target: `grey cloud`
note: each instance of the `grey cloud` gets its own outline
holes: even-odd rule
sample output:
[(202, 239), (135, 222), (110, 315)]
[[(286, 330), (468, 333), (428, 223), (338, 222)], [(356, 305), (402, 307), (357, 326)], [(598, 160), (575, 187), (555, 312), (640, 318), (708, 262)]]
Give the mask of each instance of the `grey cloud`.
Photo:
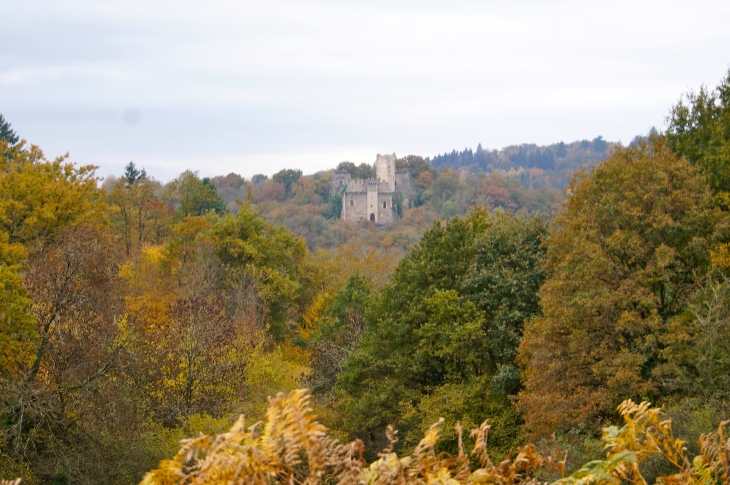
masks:
[(730, 59), (730, 3), (717, 1), (679, 2), (473, 2), (296, 2), (292, 0), (264, 2), (125, 1), (13, 2), (0, 0), (0, 8), (15, 20), (0, 31), (2, 45), (13, 47), (0, 50), (0, 110), (22, 136), (41, 146), (50, 155), (69, 151), (78, 162), (100, 164), (102, 174), (116, 172), (130, 159), (165, 178), (188, 167), (204, 174), (263, 171), (256, 160), (267, 160), (266, 167), (299, 159), (307, 172), (335, 165), (341, 153), (364, 153), (368, 148), (426, 155), (467, 146), (499, 147), (516, 142), (545, 143), (604, 135), (606, 139), (626, 141), (653, 125), (661, 126), (672, 103), (688, 88), (717, 82), (727, 70)]

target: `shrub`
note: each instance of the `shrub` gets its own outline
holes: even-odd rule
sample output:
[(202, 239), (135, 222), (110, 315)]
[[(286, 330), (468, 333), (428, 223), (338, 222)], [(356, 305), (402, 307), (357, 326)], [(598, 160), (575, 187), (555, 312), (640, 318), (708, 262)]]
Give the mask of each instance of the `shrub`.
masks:
[(270, 399), (265, 421), (246, 428), (242, 415), (229, 432), (214, 437), (205, 435), (185, 441), (174, 459), (161, 462), (160, 467), (145, 476), (141, 485), (170, 485), (267, 484), (271, 483), (306, 484), (336, 483), (341, 484), (486, 484), (536, 485), (543, 482), (538, 477), (554, 474), (561, 477), (553, 485), (647, 483), (641, 472), (641, 463), (658, 456), (673, 468), (674, 474), (657, 478), (659, 482), (668, 485), (730, 483), (730, 441), (724, 429), (729, 422), (722, 423), (717, 432), (703, 435), (699, 441), (700, 453), (693, 459), (689, 458), (684, 441), (674, 438), (671, 420), (647, 402), (624, 401), (617, 409), (625, 422), (623, 427), (609, 426), (603, 432), (607, 459), (588, 462), (571, 476), (565, 476), (566, 455), (557, 450), (549, 455), (539, 454), (531, 443), (514, 452), (495, 466), (486, 451), (490, 426), (486, 421), (471, 433), (474, 445), (471, 455), (478, 465), (474, 467), (464, 450), (460, 425), (456, 425), (459, 447), (456, 455), (435, 452), (443, 419), (431, 426), (411, 456), (399, 457), (393, 450), (397, 432), (390, 426), (386, 432), (390, 445), (379, 454), (379, 458), (368, 466), (363, 459), (364, 446), (359, 440), (343, 444), (329, 437), (327, 429), (316, 421), (309, 407), (310, 396), (306, 390), (298, 390)]

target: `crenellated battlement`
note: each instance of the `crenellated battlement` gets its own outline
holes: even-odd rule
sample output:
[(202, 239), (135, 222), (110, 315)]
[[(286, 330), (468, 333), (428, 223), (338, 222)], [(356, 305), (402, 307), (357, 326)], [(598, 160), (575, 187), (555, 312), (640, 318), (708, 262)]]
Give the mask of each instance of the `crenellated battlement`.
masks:
[[(334, 190), (341, 190), (344, 186), (342, 213), (341, 217), (345, 220), (357, 221), (362, 220), (369, 220), (378, 224), (389, 224), (395, 221), (395, 213), (393, 205), (393, 197), (396, 192), (406, 195), (411, 194), (410, 181), (410, 174), (406, 172), (395, 173), (395, 155), (377, 155), (375, 163), (376, 177), (365, 179), (352, 179), (350, 172), (336, 171), (333, 180)], [(408, 204), (407, 198), (404, 204)]]

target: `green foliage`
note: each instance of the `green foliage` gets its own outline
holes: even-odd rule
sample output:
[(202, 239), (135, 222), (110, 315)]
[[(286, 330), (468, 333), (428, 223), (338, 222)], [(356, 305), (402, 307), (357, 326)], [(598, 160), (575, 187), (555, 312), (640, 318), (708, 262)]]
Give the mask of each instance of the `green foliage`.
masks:
[(375, 168), (371, 165), (366, 163), (362, 163), (358, 166), (351, 162), (341, 162), (336, 168), (337, 171), (345, 171), (350, 173), (353, 179), (360, 179), (375, 178)]
[(667, 119), (668, 126), (666, 135), (670, 148), (680, 156), (685, 158), (691, 163), (698, 166), (705, 175), (713, 191), (720, 194), (724, 205), (729, 206), (727, 198), (730, 191), (730, 70), (727, 75), (713, 91), (703, 86), (698, 92), (689, 92), (672, 109), (671, 115)]
[(273, 175), (271, 180), (274, 182), (283, 184), (285, 188), (287, 194), (290, 194), (293, 184), (297, 182), (302, 175), (302, 171), (300, 170), (285, 169)]
[(337, 171), (341, 171), (348, 172), (352, 175), (354, 174), (357, 167), (354, 163), (348, 161), (344, 161), (339, 163), (335, 169)]
[(137, 169), (134, 163), (130, 161), (125, 167), (124, 174), (124, 179), (126, 179), (126, 184), (128, 187), (133, 185), (137, 180), (147, 177), (144, 167), (141, 171)]
[(6, 142), (10, 145), (16, 144), (19, 140), (19, 138), (12, 128), (10, 123), (6, 121), (6, 120), (2, 114), (0, 114), (0, 141)]
[(473, 265), (465, 284), (465, 292), (489, 323), (487, 331), (487, 350), (497, 369), (493, 378), (495, 391), (513, 395), (520, 387), (519, 372), (516, 365), (517, 349), (522, 336), (524, 324), (540, 313), (538, 291), (545, 278), (543, 267), (546, 251), (543, 242), (547, 235), (547, 228), (544, 221), (537, 217), (526, 219), (497, 214), (488, 230), (479, 236)]
[(264, 346), (258, 346), (251, 355), (249, 364), (246, 369), (245, 379), (248, 391), (245, 399), (241, 404), (239, 409), (256, 420), (262, 419), (266, 416), (267, 399), (271, 396), (283, 391), (288, 392), (297, 388), (300, 381), (305, 377), (308, 370), (298, 357), (292, 347), (286, 346), (269, 349)]
[(332, 214), (335, 219), (340, 219), (342, 212), (342, 204), (343, 202), (341, 193), (338, 192), (331, 195), (330, 197), (330, 201), (332, 209)]
[(192, 414), (184, 419), (180, 426), (174, 427), (168, 427), (152, 422), (146, 424), (146, 428), (143, 438), (145, 461), (151, 462), (150, 468), (155, 466), (167, 457), (175, 454), (181, 443), (187, 436), (196, 436), (202, 434), (218, 434), (226, 431), (234, 420), (230, 417), (215, 418), (207, 414)]
[(357, 272), (349, 278), (345, 287), (338, 291), (325, 308), (322, 317), (315, 323), (317, 332), (311, 337), (312, 355), (310, 363), (312, 373), (309, 378), (309, 383), (315, 395), (330, 394), (334, 389), (335, 384), (344, 367), (347, 358), (353, 351), (364, 330), (364, 321), (365, 309), (373, 290), (371, 280)]
[(397, 192), (393, 194), (393, 209), (395, 213), (396, 219), (397, 220), (403, 217), (404, 212), (403, 205), (403, 196), (401, 192)]
[(664, 363), (657, 369), (657, 373), (665, 383), (666, 390), (679, 395), (705, 399), (711, 401), (721, 401), (730, 399), (730, 282), (724, 274), (716, 270), (693, 295), (682, 315), (670, 321), (668, 333), (660, 340), (665, 346), (661, 353)]
[(217, 254), (221, 261), (235, 272), (244, 273), (257, 282), (261, 295), (267, 306), (272, 334), (282, 339), (287, 332), (286, 322), (295, 316), (291, 313), (296, 310), (301, 289), (302, 265), (307, 250), (303, 240), (284, 228), (275, 226), (264, 220), (260, 213), (253, 209), (250, 204), (241, 204), (237, 215), (228, 214), (216, 220), (211, 231)]
[(401, 171), (409, 171), (412, 179), (417, 180), (423, 172), (429, 172), (433, 177), (437, 176), (438, 172), (430, 163), (420, 156), (413, 155), (409, 155), (403, 158), (396, 159), (396, 170)]
[[(491, 427), (489, 445), (491, 454), (498, 459), (506, 456), (514, 447), (523, 442), (522, 431), (522, 420), (506, 396), (501, 396), (492, 392), (492, 382), (486, 375), (482, 377), (461, 382), (451, 382), (435, 388), (433, 392), (420, 399), (415, 407), (406, 406), (399, 429), (405, 431), (403, 443), (404, 449), (414, 449), (423, 434), (427, 432), (431, 425), (443, 418), (444, 426), (437, 449), (440, 451), (451, 452), (458, 449), (459, 434), (455, 426), (459, 424), (466, 429), (472, 429), (479, 426), (481, 418), (488, 416)], [(467, 437), (466, 444), (473, 444)]]
[[(437, 223), (425, 233), (420, 244), (403, 259), (396, 269), (389, 284), (384, 287), (366, 313), (367, 329), (355, 354), (349, 359), (338, 386), (343, 392), (342, 409), (350, 434), (361, 437), (374, 436), (373, 431), (390, 423), (399, 423), (407, 415), (412, 427), (421, 431), (427, 422), (416, 424), (413, 416), (430, 395), (454, 394), (453, 387), (441, 390), (441, 386), (459, 384), (478, 393), (484, 392), (484, 400), (467, 409), (495, 412), (497, 416), (516, 416), (505, 394), (515, 388), (511, 372), (523, 321), (537, 311), (535, 292), (542, 278), (540, 244), (545, 228), (539, 221), (518, 219), (503, 215), (491, 217), (484, 212), (475, 212), (463, 218), (456, 217), (444, 225)], [(409, 429), (405, 429), (405, 443), (414, 444)], [(525, 270), (529, 274), (516, 277), (513, 273)], [(456, 421), (455, 415), (449, 414), (449, 419)]]
[(460, 180), (459, 176), (455, 171), (446, 169), (435, 180), (430, 190), (430, 191), (436, 202), (438, 207), (442, 208), (445, 203), (459, 192), (460, 186)]
[(447, 201), (443, 203), (441, 210), (443, 217), (447, 220), (452, 218), (459, 214), (460, 208), (458, 204), (452, 201)]
[(183, 218), (187, 216), (199, 216), (211, 211), (216, 212), (225, 212), (226, 208), (223, 202), (218, 194), (214, 184), (208, 178), (200, 179), (196, 173), (189, 170), (183, 173), (172, 183), (180, 205), (177, 211), (178, 218)]
[(353, 178), (362, 179), (374, 178), (376, 174), (375, 172), (375, 168), (373, 165), (365, 163), (361, 163), (353, 173)]
[(336, 340), (339, 333), (343, 330), (351, 328), (353, 319), (361, 321), (364, 316), (367, 303), (372, 293), (372, 284), (369, 279), (357, 272), (348, 279), (346, 286), (337, 293), (325, 310), (325, 319), (321, 322), (319, 327), (322, 337), (331, 340)]
[(253, 176), (251, 180), (253, 184), (257, 186), (262, 185), (267, 181), (269, 180), (269, 176), (262, 174), (257, 174)]
[[(447, 291), (460, 287), (462, 277), (466, 274), (473, 255), (475, 238), (487, 225), (485, 214), (481, 213), (465, 218), (456, 218), (443, 225), (437, 223), (425, 233), (419, 245), (402, 260), (366, 316), (367, 330), (356, 353), (349, 360), (345, 371), (340, 379), (339, 386), (346, 394), (343, 411), (352, 433), (359, 436), (374, 436), (374, 431), (390, 423), (397, 423), (403, 411), (392, 403), (417, 402), (425, 388), (444, 383), (443, 363), (429, 361), (429, 353), (420, 349), (420, 338), (416, 338), (415, 332), (428, 322), (429, 315), (426, 300), (432, 297), (436, 291)], [(458, 331), (455, 325), (453, 331)]]

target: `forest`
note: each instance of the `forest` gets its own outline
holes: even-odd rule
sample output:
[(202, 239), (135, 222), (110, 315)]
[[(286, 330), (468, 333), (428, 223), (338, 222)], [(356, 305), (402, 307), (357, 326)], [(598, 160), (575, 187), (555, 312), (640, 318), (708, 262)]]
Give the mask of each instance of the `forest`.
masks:
[[(397, 158), (397, 169), (410, 171), (415, 195), (396, 223), (385, 227), (339, 220), (342, 200), (332, 189), (333, 170), (306, 175), (296, 168), (246, 179), (236, 174), (205, 178), (190, 170), (163, 184), (131, 161), (119, 176), (100, 179), (94, 166), (77, 166), (66, 156), (49, 159), (38, 146), (25, 142), (0, 115), (0, 479), (21, 479), (23, 484), (425, 483), (560, 484), (730, 484), (730, 444), (723, 419), (730, 418), (730, 71), (717, 87), (687, 92), (669, 111), (665, 129), (635, 138), (628, 146), (602, 140), (457, 151), (429, 158), (413, 155)], [(358, 177), (372, 176), (372, 166), (342, 161), (337, 168)]]

